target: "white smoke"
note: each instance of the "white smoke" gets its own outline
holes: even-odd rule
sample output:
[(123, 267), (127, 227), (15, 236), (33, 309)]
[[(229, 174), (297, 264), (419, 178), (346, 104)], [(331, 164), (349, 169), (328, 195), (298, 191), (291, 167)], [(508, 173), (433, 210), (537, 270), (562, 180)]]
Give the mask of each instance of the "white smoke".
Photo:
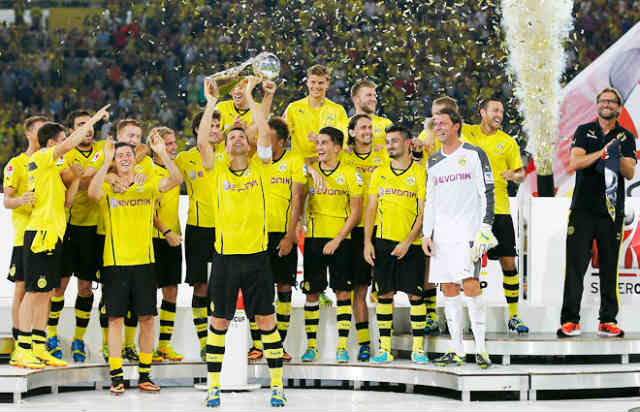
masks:
[(572, 27), (572, 16), (573, 0), (502, 0), (502, 22), (509, 52), (508, 69), (514, 75), (516, 96), (520, 102), (520, 110), (524, 118), (524, 129), (533, 145), (534, 160), (539, 175), (550, 175), (552, 171), (552, 153), (558, 132), (561, 89), (560, 80), (566, 66), (567, 57), (565, 52), (564, 44)]

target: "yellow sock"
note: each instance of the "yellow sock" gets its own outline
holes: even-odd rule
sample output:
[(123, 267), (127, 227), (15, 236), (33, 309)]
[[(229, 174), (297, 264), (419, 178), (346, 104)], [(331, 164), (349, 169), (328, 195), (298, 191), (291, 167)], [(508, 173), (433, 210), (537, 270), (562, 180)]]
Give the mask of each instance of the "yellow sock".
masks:
[(423, 350), (424, 331), (426, 324), (426, 307), (422, 298), (418, 300), (410, 300), (411, 305), (410, 310), (410, 317), (412, 330), (413, 340), (413, 351)]
[(90, 319), (93, 302), (94, 298), (93, 294), (88, 297), (84, 297), (78, 296), (75, 303), (76, 327), (75, 329), (74, 340), (82, 340), (86, 332)]
[(169, 345), (171, 340), (174, 329), (176, 313), (176, 302), (169, 302), (165, 300), (162, 300), (159, 316), (160, 320), (159, 347), (165, 347)]
[(317, 333), (319, 325), (319, 319), (320, 315), (319, 306), (319, 301), (311, 303), (307, 302), (304, 307), (305, 325), (305, 329), (307, 337), (307, 344), (309, 348), (317, 348)]
[(281, 338), (282, 344), (284, 345), (290, 323), (290, 318), (292, 309), (292, 305), (291, 300), (292, 292), (290, 291), (288, 292), (277, 292), (278, 300), (276, 306), (276, 318), (277, 328)]
[(347, 349), (348, 337), (351, 325), (352, 313), (351, 299), (347, 299), (345, 300), (338, 300), (336, 312), (338, 333), (338, 343), (337, 347), (340, 349)]
[(57, 336), (57, 329), (61, 313), (64, 307), (64, 296), (57, 297), (52, 295), (51, 300), (50, 310), (48, 319), (47, 332), (49, 337)]
[(357, 323), (356, 324), (357, 337), (359, 345), (366, 345), (370, 344), (370, 339), (369, 324), (366, 320), (365, 322), (361, 322)]
[(208, 377), (208, 385), (210, 389), (215, 387), (220, 388), (220, 375), (225, 349), (225, 340), (226, 330), (222, 331), (217, 330), (210, 326), (209, 327), (207, 337), (206, 347), (207, 353), (206, 357), (207, 361)]
[(378, 298), (376, 306), (377, 324), (378, 324), (380, 339), (380, 345), (381, 349), (390, 352), (391, 350), (391, 332), (393, 312), (393, 298)]
[(282, 387), (283, 385), (282, 379), (283, 375), (283, 351), (282, 342), (279, 333), (275, 327), (272, 331), (262, 331), (262, 337), (264, 348), (264, 353), (268, 364), (271, 381), (271, 387)]
[(32, 350), (31, 332), (27, 332), (19, 331), (18, 334), (18, 347), (24, 350)]
[(208, 310), (207, 312), (208, 298), (206, 297), (201, 297), (193, 294), (192, 301), (192, 309), (193, 321), (194, 325), (199, 341), (201, 348), (205, 348), (208, 339), (207, 328), (207, 320)]
[(436, 305), (437, 289), (433, 288), (424, 290), (423, 295), (424, 300), (426, 307), (427, 316), (434, 321), (437, 321), (436, 309)]
[(503, 285), (504, 293), (507, 303), (509, 314), (509, 318), (511, 318), (518, 313), (519, 284), (519, 278), (518, 273), (515, 269), (510, 271), (503, 271)]
[(257, 324), (254, 319), (250, 319), (250, 332), (252, 339), (254, 349), (255, 348), (261, 350), (263, 350), (263, 345), (262, 341), (261, 332)]
[(103, 345), (107, 345), (108, 343), (108, 328), (102, 327), (101, 326), (102, 336), (102, 341)]
[(152, 353), (148, 353), (140, 352), (139, 355), (139, 359), (138, 372), (140, 376), (149, 378), (147, 377), (151, 374)]
[(110, 371), (110, 376), (112, 381), (117, 380), (122, 380), (123, 378), (122, 361), (122, 357), (115, 357), (109, 356), (108, 363), (109, 361)]
[(38, 330), (34, 329), (31, 334), (32, 342), (33, 353), (37, 356), (42, 353), (46, 352), (46, 333), (42, 330)]

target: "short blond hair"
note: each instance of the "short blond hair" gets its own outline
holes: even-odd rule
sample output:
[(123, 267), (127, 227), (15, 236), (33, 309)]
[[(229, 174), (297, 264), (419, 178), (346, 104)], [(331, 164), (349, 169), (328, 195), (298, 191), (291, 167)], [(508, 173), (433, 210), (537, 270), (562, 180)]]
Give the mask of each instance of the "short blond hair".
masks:
[(122, 129), (127, 126), (132, 125), (138, 127), (144, 132), (144, 124), (141, 122), (135, 119), (130, 118), (126, 118), (119, 121), (118, 121), (116, 129), (117, 134), (119, 134)]
[[(449, 96), (445, 95), (438, 98), (433, 101), (433, 104), (443, 105), (444, 106), (452, 109), (456, 111), (456, 112), (460, 110), (456, 101), (456, 100)], [(434, 114), (436, 113), (432, 113), (432, 115)]]
[(377, 88), (377, 86), (373, 81), (366, 79), (361, 79), (357, 81), (356, 81), (352, 87), (350, 92), (352, 98), (355, 97), (362, 88), (367, 87), (375, 89)]
[(307, 77), (313, 75), (320, 76), (325, 76), (328, 80), (330, 76), (330, 72), (329, 69), (324, 66), (317, 64), (307, 69)]
[(51, 121), (46, 117), (41, 115), (38, 115), (29, 117), (24, 121), (23, 126), (25, 131), (29, 131), (33, 127), (35, 123), (40, 122), (47, 122)]

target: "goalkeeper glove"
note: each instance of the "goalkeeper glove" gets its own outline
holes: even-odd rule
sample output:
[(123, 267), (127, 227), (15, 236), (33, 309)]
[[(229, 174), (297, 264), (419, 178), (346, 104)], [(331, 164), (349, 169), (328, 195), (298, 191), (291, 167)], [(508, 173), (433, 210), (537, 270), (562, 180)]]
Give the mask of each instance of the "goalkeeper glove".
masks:
[(498, 243), (496, 239), (491, 230), (491, 226), (487, 224), (483, 223), (480, 228), (476, 236), (471, 249), (471, 256), (472, 262), (475, 262), (482, 258), (483, 255), (489, 250), (496, 246)]

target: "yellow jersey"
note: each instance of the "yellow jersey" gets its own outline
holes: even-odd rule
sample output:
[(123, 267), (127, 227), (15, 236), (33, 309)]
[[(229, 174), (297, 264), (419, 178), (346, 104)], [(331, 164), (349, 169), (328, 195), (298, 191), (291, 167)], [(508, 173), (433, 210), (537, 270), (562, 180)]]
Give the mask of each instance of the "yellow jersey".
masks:
[(104, 195), (99, 206), (102, 208), (105, 221), (106, 236), (103, 257), (105, 266), (125, 266), (151, 264), (155, 262), (152, 240), (153, 220), (156, 199), (159, 195), (157, 178), (153, 175), (142, 185), (132, 184), (124, 193), (114, 193), (110, 184), (104, 183), (103, 187)]
[(215, 250), (222, 255), (245, 254), (252, 254), (266, 251), (268, 246), (268, 218), (269, 214), (265, 184), (268, 178), (267, 167), (256, 155), (249, 160), (248, 168), (240, 171), (232, 171), (228, 163), (216, 161), (214, 168), (214, 191), (216, 195), (215, 208), (216, 216)]
[(289, 127), (292, 140), (292, 151), (301, 154), (303, 158), (316, 157), (317, 155), (315, 145), (307, 138), (310, 132), (318, 133), (321, 128), (331, 126), (345, 131), (348, 120), (345, 110), (342, 106), (327, 99), (320, 108), (312, 108), (309, 104), (308, 97), (290, 103), (283, 114), (285, 120)]
[(211, 228), (215, 227), (214, 201), (215, 197), (216, 189), (214, 185), (214, 175), (213, 170), (208, 171), (203, 168), (200, 151), (195, 147), (189, 150), (179, 153), (174, 161), (183, 176), (189, 198), (188, 216), (187, 225)]
[(350, 207), (350, 198), (363, 197), (364, 189), (364, 183), (362, 178), (355, 168), (344, 161), (339, 161), (335, 169), (328, 171), (321, 170), (317, 161), (311, 166), (323, 174), (325, 181), (326, 189), (316, 194), (312, 178), (307, 178), (307, 189), (310, 195), (307, 206), (306, 220), (307, 226), (306, 237), (313, 238), (334, 238), (342, 229), (351, 212)]
[[(70, 209), (70, 216), (68, 220), (69, 224), (76, 226), (96, 226), (98, 223), (98, 208), (97, 203), (91, 200), (88, 196), (88, 191), (79, 189), (76, 195), (74, 202)], [(64, 157), (65, 161), (65, 168), (71, 168), (73, 164), (78, 164), (84, 171), (92, 160), (94, 154), (103, 150), (104, 146), (104, 141), (100, 141), (93, 144), (91, 148), (87, 151), (82, 151), (77, 147), (66, 153)]]
[[(137, 174), (142, 174), (146, 175), (148, 179), (155, 177), (155, 168), (153, 162), (149, 156), (145, 156), (135, 165), (134, 169)], [(103, 148), (104, 150), (104, 144), (103, 142), (100, 150), (96, 150), (90, 160), (88, 166), (98, 170), (101, 168), (104, 163)], [(97, 215), (97, 226), (96, 233), (100, 235), (105, 235), (105, 217), (100, 214), (105, 210), (98, 206)]]
[[(425, 198), (426, 184), (426, 168), (413, 160), (411, 164), (406, 170), (396, 170), (392, 168), (390, 163), (382, 167), (377, 168), (373, 173), (367, 194), (378, 196), (378, 206), (376, 222), (377, 228), (376, 237), (399, 242), (404, 241), (416, 223), (420, 224), (417, 219)], [(412, 243), (417, 245), (421, 243), (420, 236)]]
[[(10, 187), (15, 190), (15, 197), (19, 197), (28, 191), (28, 169), (29, 157), (24, 153), (12, 158), (5, 167), (4, 172), (4, 180), (3, 185), (6, 196), (6, 188)], [(31, 215), (32, 205), (24, 205), (12, 210), (12, 222), (14, 234), (14, 239), (13, 246), (23, 246), (24, 235), (24, 231)]]
[[(372, 123), (373, 140), (372, 142), (374, 146), (379, 145), (386, 146), (386, 128), (394, 123), (386, 118), (374, 114), (368, 116), (371, 117)], [(348, 123), (352, 120), (353, 116), (347, 119), (348, 120), (344, 130), (345, 136), (345, 146), (347, 145), (348, 137)]]
[(34, 253), (55, 249), (56, 241), (63, 239), (66, 227), (65, 210), (65, 198), (66, 188), (60, 176), (59, 163), (64, 163), (59, 159), (54, 159), (54, 147), (42, 149), (32, 155), (28, 164), (28, 190), (35, 191), (35, 199), (29, 220), (25, 228), (28, 231), (39, 231), (43, 237), (37, 236), (32, 245), (29, 245)]
[(463, 125), (463, 131), (467, 142), (479, 147), (487, 154), (492, 169), (495, 184), (494, 191), (495, 205), (494, 214), (511, 214), (507, 189), (508, 182), (500, 175), (508, 170), (517, 170), (523, 167), (519, 147), (515, 140), (503, 131), (499, 130), (494, 134), (489, 136), (485, 135), (482, 131), (480, 125)]
[[(389, 163), (390, 159), (385, 149), (376, 150), (374, 148), (372, 151), (364, 155), (356, 153), (355, 151), (351, 153), (343, 152), (343, 156), (342, 159), (348, 164), (354, 167), (359, 173), (363, 181), (363, 194), (367, 193), (373, 172), (379, 167)], [(368, 205), (368, 196), (363, 195), (362, 208), (362, 217), (357, 227), (364, 227), (364, 223), (367, 205)]]
[[(179, 216), (180, 184), (165, 193), (160, 194), (157, 202), (155, 212), (158, 219), (169, 229), (176, 234), (181, 235)], [(169, 177), (169, 173), (165, 166), (155, 163), (155, 169), (156, 177), (158, 182)], [(165, 237), (155, 226), (153, 232), (153, 237), (164, 239)]]
[[(232, 99), (220, 102), (216, 105), (216, 109), (220, 112), (221, 116), (220, 125), (220, 129), (225, 135), (230, 129), (235, 119), (239, 117), (241, 121), (246, 122), (248, 127), (252, 122), (252, 114), (249, 109), (237, 111)], [(220, 143), (215, 145), (215, 153), (225, 152), (225, 142), (223, 141)]]
[(286, 149), (280, 159), (272, 161), (266, 168), (266, 186), (268, 209), (268, 224), (270, 232), (278, 232), (285, 233), (289, 230), (293, 193), (292, 188), (294, 183), (306, 184), (307, 179), (306, 167), (304, 163), (304, 159), (299, 155), (287, 150)]

